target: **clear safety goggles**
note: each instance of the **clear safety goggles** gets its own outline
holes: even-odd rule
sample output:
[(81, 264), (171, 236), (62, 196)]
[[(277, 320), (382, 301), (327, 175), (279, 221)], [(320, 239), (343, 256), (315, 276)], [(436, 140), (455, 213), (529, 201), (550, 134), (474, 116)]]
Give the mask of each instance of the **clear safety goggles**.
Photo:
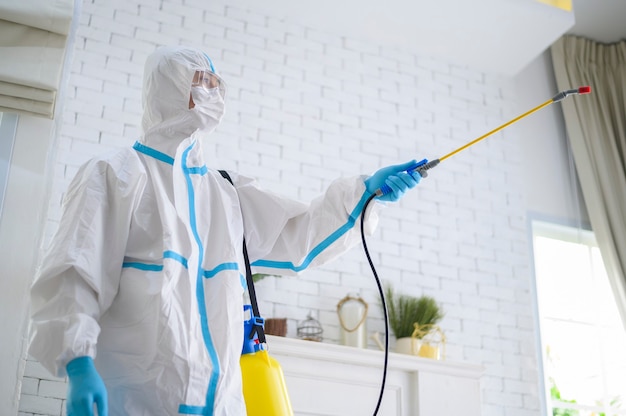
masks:
[(196, 71), (193, 78), (192, 83), (192, 87), (199, 87), (204, 89), (210, 92), (219, 92), (222, 97), (225, 97), (225, 93), (226, 87), (225, 82), (216, 74), (210, 71)]

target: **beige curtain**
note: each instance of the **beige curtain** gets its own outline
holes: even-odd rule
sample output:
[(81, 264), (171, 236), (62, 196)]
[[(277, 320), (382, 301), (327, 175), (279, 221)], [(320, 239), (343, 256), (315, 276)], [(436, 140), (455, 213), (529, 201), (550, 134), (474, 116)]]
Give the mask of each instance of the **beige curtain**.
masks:
[(56, 99), (62, 77), (62, 73), (74, 9), (74, 0), (0, 0), (0, 111), (41, 116), (53, 118)]
[(568, 134), (579, 179), (593, 230), (599, 245), (623, 322), (626, 328), (626, 40), (613, 44), (601, 44), (585, 38), (566, 36), (556, 42), (551, 49), (552, 58), (559, 91), (590, 84), (592, 91), (591, 95), (571, 97), (561, 102)]

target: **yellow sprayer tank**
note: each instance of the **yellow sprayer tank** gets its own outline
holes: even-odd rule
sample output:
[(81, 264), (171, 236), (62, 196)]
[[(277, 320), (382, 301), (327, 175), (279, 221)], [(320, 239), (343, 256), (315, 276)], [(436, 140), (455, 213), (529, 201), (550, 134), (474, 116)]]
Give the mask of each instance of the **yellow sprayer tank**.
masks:
[(248, 416), (291, 416), (293, 413), (281, 367), (277, 360), (271, 357), (266, 350), (259, 350), (259, 351), (242, 355), (240, 361), (243, 380), (243, 390)]
[(293, 414), (281, 366), (276, 359), (269, 356), (264, 336), (259, 341), (258, 332), (253, 330), (255, 326), (262, 326), (264, 319), (253, 316), (251, 305), (244, 305), (244, 312), (250, 317), (244, 321), (244, 341), (240, 361), (243, 383), (243, 393), (248, 416), (292, 416)]

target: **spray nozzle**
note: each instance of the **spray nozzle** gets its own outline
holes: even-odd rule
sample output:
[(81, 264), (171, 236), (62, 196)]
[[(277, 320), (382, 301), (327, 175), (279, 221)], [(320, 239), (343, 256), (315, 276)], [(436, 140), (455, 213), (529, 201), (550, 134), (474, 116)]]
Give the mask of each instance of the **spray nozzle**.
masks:
[(562, 91), (557, 94), (552, 98), (552, 102), (557, 102), (562, 100), (568, 96), (574, 94), (579, 95), (588, 94), (592, 91), (590, 86), (583, 86), (576, 89), (573, 89)]

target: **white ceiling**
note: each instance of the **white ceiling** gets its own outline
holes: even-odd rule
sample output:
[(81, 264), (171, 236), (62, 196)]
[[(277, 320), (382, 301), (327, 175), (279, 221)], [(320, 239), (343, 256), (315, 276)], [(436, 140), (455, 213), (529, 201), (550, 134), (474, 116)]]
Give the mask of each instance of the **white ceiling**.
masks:
[(515, 75), (544, 51), (563, 34), (570, 33), (588, 37), (603, 42), (613, 42), (626, 37), (626, 0), (572, 0), (574, 11), (568, 11), (545, 3), (558, 3), (558, 0), (472, 0), (336, 0), (297, 1), (289, 0), (231, 0), (232, 2), (250, 10), (274, 16), (325, 32), (360, 40), (413, 53), (444, 58), (449, 61), (480, 70), (508, 75)]
[(626, 39), (626, 0), (573, 0), (573, 6), (576, 19), (575, 26), (567, 33), (586, 37), (599, 42), (607, 43), (611, 43)]

